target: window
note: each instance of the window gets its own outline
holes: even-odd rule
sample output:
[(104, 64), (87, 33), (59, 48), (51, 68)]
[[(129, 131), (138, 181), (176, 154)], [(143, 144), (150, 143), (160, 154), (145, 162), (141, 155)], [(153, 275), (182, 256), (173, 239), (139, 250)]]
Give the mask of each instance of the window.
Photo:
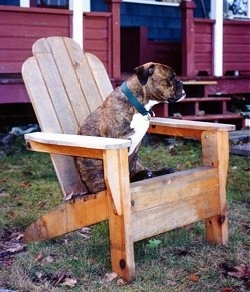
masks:
[(136, 3), (147, 4), (160, 5), (177, 6), (180, 4), (181, 0), (123, 0), (123, 2)]
[(37, 0), (37, 2), (38, 6), (45, 7), (49, 7), (68, 8), (68, 0)]
[(250, 18), (250, 0), (224, 0), (224, 17), (227, 18), (233, 19), (234, 18)]

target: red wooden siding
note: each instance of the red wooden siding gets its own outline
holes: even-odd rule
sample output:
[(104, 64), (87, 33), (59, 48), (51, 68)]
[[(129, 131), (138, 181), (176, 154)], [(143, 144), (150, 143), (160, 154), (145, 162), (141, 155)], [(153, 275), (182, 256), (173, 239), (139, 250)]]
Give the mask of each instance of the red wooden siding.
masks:
[[(98, 56), (104, 64), (112, 81), (119, 83), (121, 70), (125, 72), (131, 72), (133, 68), (145, 62), (152, 61), (164, 63), (174, 68), (178, 75), (182, 75), (187, 79), (192, 79), (202, 72), (206, 72), (208, 76), (213, 76), (213, 29), (214, 21), (206, 19), (195, 19), (192, 14), (195, 7), (193, 1), (181, 1), (182, 17), (182, 37), (181, 42), (159, 42), (148, 40), (147, 27), (127, 27), (121, 29), (121, 43), (120, 39), (120, 0), (106, 0), (109, 6), (109, 12), (96, 12), (84, 13), (83, 24), (84, 28), (83, 35), (84, 49)], [(30, 102), (21, 78), (21, 67), (23, 63), (31, 54), (31, 46), (38, 38), (56, 35), (72, 37), (72, 11), (64, 9), (30, 8), (23, 8), (11, 6), (0, 6), (0, 104), (7, 103)], [(224, 20), (224, 38), (223, 73), (230, 71), (239, 71), (240, 78), (244, 78), (245, 87), (249, 88), (250, 60), (250, 20)], [(247, 91), (241, 87), (241, 91)]]
[(29, 98), (27, 92), (25, 88), (22, 80), (20, 74), (17, 76), (12, 76), (12, 73), (11, 76), (11, 80), (9, 75), (2, 77), (0, 73), (0, 104), (15, 103), (25, 103), (29, 102)]
[(194, 19), (194, 27), (195, 33), (194, 42), (195, 40), (194, 49), (194, 55), (195, 71), (195, 75), (200, 75), (198, 74), (204, 73), (210, 76), (212, 75), (213, 61), (212, 63), (213, 57), (213, 48), (212, 44), (213, 38), (213, 27), (214, 21), (212, 20), (198, 19)]
[(152, 61), (153, 62), (157, 62), (165, 64), (173, 68), (179, 76), (181, 73), (181, 42), (172, 42), (154, 41), (148, 40), (148, 33), (146, 27), (122, 27), (121, 30), (121, 68), (122, 72), (132, 72), (134, 68), (144, 63)]
[(58, 36), (71, 36), (71, 19), (72, 13), (68, 10), (47, 9), (33, 8), (25, 8), (4, 6), (0, 6), (0, 73), (20, 73), (22, 64), (31, 54), (31, 48), (33, 43), (39, 38), (57, 35)]
[[(206, 19), (198, 19), (193, 17), (193, 10), (195, 9), (195, 5), (193, 1), (181, 1), (182, 17), (182, 75), (186, 76), (189, 78), (193, 78), (202, 72), (210, 76), (213, 76), (213, 28), (215, 21)], [(250, 42), (249, 38), (250, 34), (250, 20), (223, 20), (223, 74), (225, 74), (229, 71), (239, 71), (239, 75), (250, 75)]]
[(238, 71), (242, 74), (246, 73), (250, 74), (250, 21), (224, 20), (224, 28), (223, 39), (224, 44), (223, 63), (223, 67), (224, 75), (228, 71)]
[(83, 44), (85, 52), (90, 52), (94, 54), (100, 58), (104, 64), (107, 71), (111, 76), (112, 49), (111, 51), (111, 13), (105, 13), (93, 12), (91, 13), (84, 13), (83, 25), (84, 29), (84, 44)]
[(141, 47), (141, 64), (152, 61), (153, 62), (157, 62), (165, 64), (173, 68), (178, 75), (182, 74), (181, 73), (181, 43), (179, 42), (173, 42), (153, 41), (147, 40), (145, 46)]
[[(72, 37), (72, 11), (60, 9), (30, 8), (25, 8), (6, 6), (0, 6), (0, 104), (9, 103), (18, 103), (29, 102), (28, 96), (23, 84), (21, 76), (21, 68), (24, 61), (32, 55), (31, 49), (34, 42), (39, 38), (53, 36), (63, 36)], [(102, 61), (111, 77), (113, 72), (113, 56), (111, 28), (112, 24), (112, 13), (99, 13), (84, 13), (84, 49), (98, 56)]]

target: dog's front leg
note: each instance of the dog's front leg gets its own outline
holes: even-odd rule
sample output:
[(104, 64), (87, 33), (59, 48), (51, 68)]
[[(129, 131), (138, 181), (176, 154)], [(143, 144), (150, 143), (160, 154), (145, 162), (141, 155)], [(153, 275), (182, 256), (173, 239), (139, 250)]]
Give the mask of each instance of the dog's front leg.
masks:
[(130, 182), (138, 181), (152, 177), (152, 173), (148, 168), (144, 166), (139, 157), (138, 152), (140, 145), (138, 145), (136, 149), (133, 153), (129, 155), (129, 166), (130, 178)]
[(136, 149), (129, 157), (129, 164), (130, 178), (130, 182), (134, 182), (146, 179), (163, 175), (168, 174), (175, 172), (175, 170), (171, 168), (165, 167), (159, 170), (151, 170), (148, 168), (144, 166), (139, 157), (138, 152), (140, 145), (138, 145)]
[(92, 159), (80, 157), (76, 157), (75, 159), (75, 163), (81, 179), (83, 183), (88, 189), (89, 193), (93, 193), (94, 194), (98, 192), (102, 191), (106, 189), (105, 180), (104, 182), (103, 164), (102, 160), (98, 159)]

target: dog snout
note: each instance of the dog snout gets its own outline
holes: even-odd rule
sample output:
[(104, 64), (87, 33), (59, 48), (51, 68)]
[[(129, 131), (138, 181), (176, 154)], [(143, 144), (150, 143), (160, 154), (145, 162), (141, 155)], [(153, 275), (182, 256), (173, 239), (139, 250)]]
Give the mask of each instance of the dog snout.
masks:
[(178, 102), (185, 98), (186, 96), (186, 94), (183, 88), (183, 84), (181, 80), (176, 79), (174, 82), (174, 92), (173, 96), (166, 101), (169, 103), (173, 103)]
[(176, 91), (184, 89), (183, 88), (183, 84), (181, 80), (177, 79), (176, 78), (175, 83)]
[(185, 98), (186, 94), (183, 88), (183, 82), (180, 80), (176, 80), (175, 91), (176, 101), (180, 101), (181, 99)]

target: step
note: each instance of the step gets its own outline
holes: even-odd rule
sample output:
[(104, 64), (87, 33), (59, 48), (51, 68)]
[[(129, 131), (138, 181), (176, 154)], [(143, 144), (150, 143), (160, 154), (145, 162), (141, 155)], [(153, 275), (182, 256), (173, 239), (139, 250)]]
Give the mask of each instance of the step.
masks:
[(236, 145), (231, 146), (230, 149), (230, 153), (233, 154), (245, 156), (250, 156), (250, 144), (248, 141), (248, 143)]
[(244, 119), (240, 114), (228, 113), (226, 114), (207, 114), (198, 116), (190, 115), (182, 115), (174, 117), (174, 116), (170, 118), (172, 118), (188, 120), (208, 121), (211, 120), (211, 121), (220, 120), (227, 120), (240, 119)]
[(227, 101), (231, 101), (231, 98), (229, 97), (188, 97), (180, 101), (180, 103), (187, 102), (211, 102), (216, 101), (214, 102)]
[(250, 130), (248, 129), (241, 129), (243, 130), (230, 132), (229, 133), (230, 149), (230, 153), (233, 154), (237, 155), (250, 156)]
[[(213, 115), (223, 115), (234, 114), (228, 111), (228, 103), (232, 101), (230, 97), (204, 97), (200, 98), (194, 97), (190, 97), (184, 99), (178, 103), (162, 104), (156, 105), (153, 109), (158, 116), (169, 117), (173, 116), (176, 114), (180, 114), (180, 116), (196, 116)], [(238, 113), (237, 116), (241, 116)]]

